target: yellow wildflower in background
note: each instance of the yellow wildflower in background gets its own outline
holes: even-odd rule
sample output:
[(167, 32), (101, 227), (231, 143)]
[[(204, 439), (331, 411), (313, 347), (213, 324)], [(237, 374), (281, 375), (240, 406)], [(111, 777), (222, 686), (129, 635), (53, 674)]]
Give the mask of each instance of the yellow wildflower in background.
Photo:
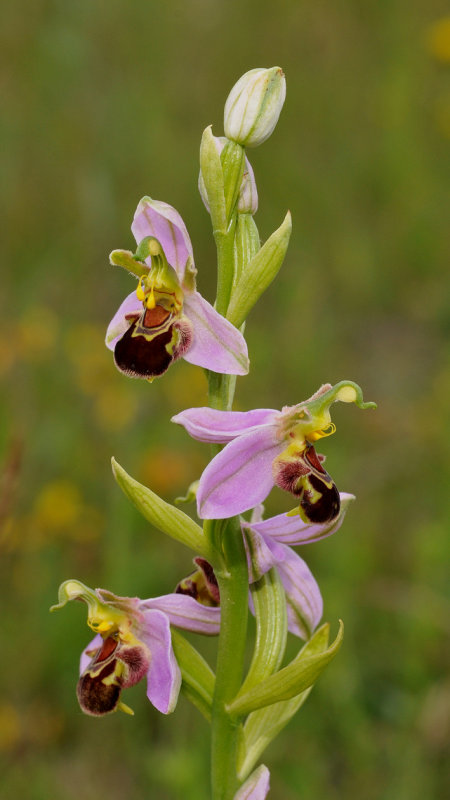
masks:
[(443, 63), (450, 63), (450, 16), (446, 16), (436, 21), (428, 27), (426, 35), (426, 42), (429, 53), (437, 60)]
[(450, 95), (444, 96), (438, 99), (435, 104), (435, 117), (436, 125), (440, 133), (446, 138), (450, 138)]
[(8, 752), (14, 749), (20, 738), (20, 722), (18, 713), (14, 706), (8, 703), (0, 704), (0, 752)]
[(80, 492), (76, 485), (67, 481), (62, 480), (58, 480), (47, 484), (38, 496), (35, 504), (34, 517), (35, 523), (40, 527), (52, 530), (69, 527), (75, 524), (81, 513), (82, 507), (82, 500)]
[(40, 361), (48, 356), (54, 349), (57, 343), (59, 334), (59, 324), (57, 316), (51, 309), (44, 306), (36, 306), (25, 311), (16, 324), (16, 342), (18, 355), (22, 360), (32, 363), (36, 361)]

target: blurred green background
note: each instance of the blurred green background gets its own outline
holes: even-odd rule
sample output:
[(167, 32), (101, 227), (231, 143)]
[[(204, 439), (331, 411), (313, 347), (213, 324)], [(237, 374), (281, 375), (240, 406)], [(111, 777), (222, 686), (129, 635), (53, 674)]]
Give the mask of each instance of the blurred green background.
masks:
[[(362, 797), (366, 800), (415, 800), (450, 796), (447, 750), (450, 731), (449, 626), (449, 597), (445, 594), (449, 521), (449, 400), (448, 229), (445, 225), (448, 179), (450, 23), (441, 0), (324, 0), (318, 4), (304, 0), (159, 0), (8, 1), (2, 16), (1, 202), (2, 206), (0, 356), (1, 393), (0, 588), (2, 605), (0, 727), (2, 798), (85, 800), (208, 798), (208, 727), (182, 697), (173, 718), (161, 717), (146, 700), (143, 684), (128, 691), (125, 699), (137, 713), (94, 720), (81, 715), (75, 697), (79, 652), (88, 640), (84, 609), (78, 605), (49, 616), (60, 582), (71, 576), (125, 595), (151, 596), (169, 591), (191, 569), (190, 552), (165, 539), (141, 519), (113, 482), (108, 461), (113, 454), (131, 474), (171, 500), (199, 475), (208, 460), (209, 447), (193, 442), (168, 418), (183, 408), (206, 403), (206, 382), (202, 371), (181, 361), (151, 386), (120, 375), (103, 343), (105, 326), (132, 283), (128, 275), (107, 266), (110, 249), (134, 247), (129, 227), (138, 200), (144, 193), (173, 204), (184, 217), (193, 241), (201, 291), (212, 301), (215, 283), (214, 248), (208, 218), (196, 189), (200, 135), (208, 123), (221, 135), (223, 102), (239, 74), (256, 66), (282, 65), (287, 77), (287, 102), (274, 135), (250, 154), (261, 196), (256, 221), (264, 241), (291, 208), (294, 225), (289, 253), (279, 277), (252, 314), (247, 329), (252, 365), (250, 377), (238, 380), (237, 408), (278, 407), (305, 399), (324, 381), (356, 380), (379, 409), (365, 414), (350, 406), (334, 408), (338, 434), (325, 442), (328, 468), (341, 489), (354, 492), (358, 498), (338, 536), (301, 550), (323, 589), (326, 615), (335, 633), (339, 616), (346, 622), (346, 640), (338, 658), (321, 679), (301, 712), (263, 757), (271, 770), (273, 800)], [(287, 496), (277, 489), (266, 504), (269, 512), (285, 510)]]

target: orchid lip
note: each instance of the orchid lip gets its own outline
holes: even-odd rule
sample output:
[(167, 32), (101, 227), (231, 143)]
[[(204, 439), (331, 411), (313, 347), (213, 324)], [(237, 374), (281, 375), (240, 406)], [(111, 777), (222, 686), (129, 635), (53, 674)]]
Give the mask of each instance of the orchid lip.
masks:
[[(184, 354), (191, 344), (193, 336), (192, 326), (188, 318), (180, 313), (176, 313), (160, 303), (152, 303), (148, 305), (144, 302), (140, 316), (129, 313), (130, 325), (115, 345), (114, 352), (115, 363), (119, 370), (131, 377), (152, 379), (163, 374), (167, 370), (171, 363)], [(175, 302), (170, 305), (175, 306)]]

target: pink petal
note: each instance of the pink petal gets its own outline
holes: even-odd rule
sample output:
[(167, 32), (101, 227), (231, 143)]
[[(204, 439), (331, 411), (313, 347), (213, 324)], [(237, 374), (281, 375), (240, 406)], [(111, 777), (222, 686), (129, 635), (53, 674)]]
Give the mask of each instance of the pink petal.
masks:
[(286, 593), (288, 626), (289, 631), (303, 639), (309, 638), (321, 619), (323, 611), (323, 603), (319, 587), (308, 566), (291, 548), (282, 544), (286, 551), (284, 559), (276, 565)]
[(317, 524), (305, 523), (298, 514), (291, 516), (284, 514), (280, 514), (260, 522), (252, 523), (247, 523), (255, 532), (265, 536), (269, 536), (279, 542), (292, 545), (299, 545), (308, 543), (322, 539), (335, 533), (341, 526), (350, 502), (354, 499), (354, 495), (347, 493), (340, 493), (341, 505), (341, 509), (338, 517), (331, 523)]
[(200, 479), (197, 495), (198, 517), (203, 518), (219, 519), (233, 516), (248, 510), (264, 500), (273, 486), (272, 467), (273, 459), (285, 448), (285, 444), (277, 439), (277, 429), (275, 425), (265, 425), (243, 435), (228, 443), (225, 447), (207, 466)]
[(142, 601), (140, 605), (140, 610), (149, 609), (157, 609), (165, 613), (171, 624), (178, 627), (195, 632), (210, 635), (218, 634), (220, 630), (220, 608), (206, 606), (198, 602), (192, 596), (175, 593), (174, 593)]
[(176, 271), (181, 282), (183, 281), (186, 263), (193, 254), (191, 241), (185, 225), (179, 213), (171, 206), (165, 202), (153, 200), (148, 197), (143, 197), (138, 205), (131, 228), (138, 245), (146, 236), (153, 236), (157, 238), (163, 249), (168, 262)]
[(101, 646), (103, 640), (101, 634), (97, 634), (89, 643), (83, 651), (80, 658), (80, 675), (82, 675), (88, 666), (92, 659), (92, 655), (88, 655), (87, 653), (92, 651), (96, 652)]
[(122, 303), (109, 324), (106, 335), (105, 343), (108, 348), (113, 351), (117, 342), (123, 335), (130, 326), (130, 321), (126, 319), (126, 314), (136, 314), (140, 315), (142, 311), (142, 302), (138, 300), (135, 290), (128, 295)]
[(197, 291), (190, 293), (186, 293), (184, 301), (184, 312), (192, 322), (194, 326), (194, 340), (184, 358), (190, 363), (200, 366), (218, 373), (243, 375), (248, 373), (249, 367), (247, 344), (242, 334), (229, 322), (216, 311)]
[(147, 675), (147, 695), (151, 703), (162, 713), (167, 714), (172, 712), (176, 705), (181, 684), (181, 674), (172, 649), (170, 626), (167, 616), (159, 610), (148, 610), (144, 612), (145, 618), (145, 629), (141, 636), (142, 640), (147, 644), (151, 654), (150, 666)]
[(260, 765), (250, 776), (240, 788), (234, 797), (234, 800), (265, 800), (270, 788), (270, 773), (268, 769), (265, 765)]
[(254, 531), (253, 527), (247, 523), (241, 522), (241, 524), (247, 556), (250, 583), (257, 581), (266, 572), (285, 558), (285, 546), (277, 542), (269, 536), (264, 536)]
[(183, 425), (192, 438), (205, 442), (226, 443), (243, 434), (258, 428), (262, 425), (271, 422), (277, 412), (271, 409), (258, 409), (244, 412), (221, 411), (205, 407), (188, 409), (171, 418), (173, 422)]

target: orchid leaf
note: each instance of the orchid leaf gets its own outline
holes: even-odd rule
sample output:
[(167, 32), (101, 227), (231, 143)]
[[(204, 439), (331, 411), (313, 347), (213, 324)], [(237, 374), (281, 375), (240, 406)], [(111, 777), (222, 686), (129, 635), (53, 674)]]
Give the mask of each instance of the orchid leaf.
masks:
[(234, 700), (228, 706), (229, 713), (238, 716), (245, 715), (260, 708), (285, 700), (289, 700), (312, 686), (328, 664), (337, 654), (343, 639), (343, 624), (341, 620), (338, 634), (332, 645), (323, 652), (310, 654), (303, 648), (294, 660), (281, 670), (267, 678), (258, 685), (245, 692), (239, 692)]
[[(250, 713), (244, 725), (238, 760), (238, 774), (241, 780), (244, 780), (269, 744), (285, 726), (303, 704), (309, 695), (313, 687), (312, 686), (290, 699), (282, 701)], [(329, 625), (325, 624), (318, 629), (314, 635), (305, 645), (302, 650), (303, 656), (323, 653), (327, 649), (329, 637)]]
[(182, 679), (182, 690), (185, 695), (198, 709), (208, 721), (210, 721), (215, 679), (214, 673), (201, 655), (178, 631), (172, 629), (172, 644), (175, 656), (181, 671)]
[(237, 217), (234, 244), (234, 261), (233, 292), (242, 273), (260, 249), (260, 239), (258, 229), (251, 213), (239, 213)]
[(208, 546), (201, 528), (187, 515), (183, 511), (165, 502), (156, 494), (149, 489), (132, 478), (113, 458), (112, 463), (113, 474), (118, 484), (144, 517), (162, 532), (191, 548), (198, 554), (208, 558)]

